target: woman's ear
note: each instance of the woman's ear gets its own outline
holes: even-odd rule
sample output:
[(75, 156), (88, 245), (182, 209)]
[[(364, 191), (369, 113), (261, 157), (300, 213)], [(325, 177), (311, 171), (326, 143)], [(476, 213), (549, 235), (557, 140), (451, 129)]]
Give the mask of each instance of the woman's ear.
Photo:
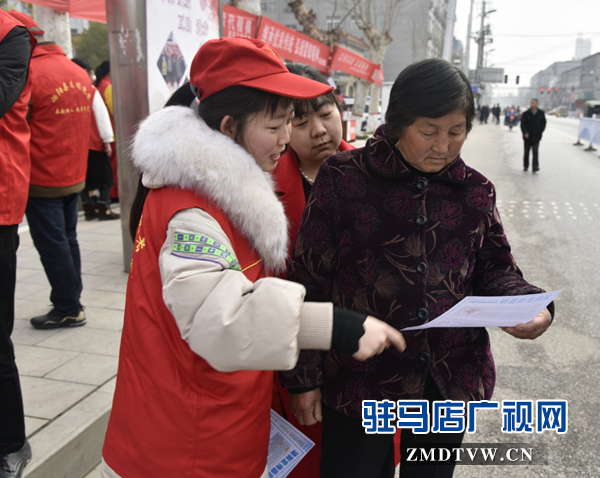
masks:
[(220, 125), (220, 129), (221, 133), (229, 137), (235, 141), (236, 130), (235, 125), (235, 121), (231, 115), (226, 115), (222, 120)]

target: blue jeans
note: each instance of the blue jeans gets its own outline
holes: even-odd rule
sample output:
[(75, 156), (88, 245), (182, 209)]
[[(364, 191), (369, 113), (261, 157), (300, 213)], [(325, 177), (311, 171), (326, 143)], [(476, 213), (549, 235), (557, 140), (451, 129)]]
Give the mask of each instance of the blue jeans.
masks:
[(76, 314), (82, 309), (80, 298), (82, 289), (80, 253), (76, 235), (79, 192), (67, 196), (56, 198), (29, 198), (26, 210), (26, 214), (32, 238), (39, 255), (52, 289), (50, 299), (57, 312), (67, 315)]

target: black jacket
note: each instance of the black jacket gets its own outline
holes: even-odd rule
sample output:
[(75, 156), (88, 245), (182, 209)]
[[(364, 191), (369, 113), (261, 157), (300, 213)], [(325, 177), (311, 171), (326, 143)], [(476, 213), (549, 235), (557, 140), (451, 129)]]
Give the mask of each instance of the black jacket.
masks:
[(529, 134), (529, 139), (536, 139), (538, 140), (542, 138), (542, 134), (545, 129), (546, 125), (546, 121), (544, 112), (540, 109), (536, 110), (538, 111), (534, 115), (530, 108), (522, 114), (520, 126), (523, 134)]
[(8, 32), (0, 43), (0, 118), (3, 117), (18, 99), (27, 82), (29, 61), (31, 50), (30, 38), (26, 28), (18, 26)]

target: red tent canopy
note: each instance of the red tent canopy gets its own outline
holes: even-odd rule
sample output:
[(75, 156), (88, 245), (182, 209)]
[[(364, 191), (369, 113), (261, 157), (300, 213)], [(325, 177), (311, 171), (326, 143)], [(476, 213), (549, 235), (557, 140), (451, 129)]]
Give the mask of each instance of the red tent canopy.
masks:
[(69, 13), (70, 17), (79, 18), (96, 22), (106, 23), (106, 11), (105, 0), (30, 0), (30, 3)]

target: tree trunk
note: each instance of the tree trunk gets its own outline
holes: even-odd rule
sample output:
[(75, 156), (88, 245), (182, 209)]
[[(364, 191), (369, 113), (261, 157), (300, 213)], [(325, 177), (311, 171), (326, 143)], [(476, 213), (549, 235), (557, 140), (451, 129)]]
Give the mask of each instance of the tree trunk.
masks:
[(307, 10), (304, 4), (304, 0), (295, 0), (288, 3), (297, 20), (303, 28), (303, 33), (309, 37), (328, 45), (332, 48), (339, 42), (339, 33), (338, 29), (327, 31), (321, 30), (318, 26), (316, 19), (316, 13), (312, 10)]
[(62, 48), (68, 58), (72, 58), (73, 54), (70, 23), (68, 13), (37, 5), (33, 5), (33, 16), (40, 29), (45, 32), (44, 37), (45, 41), (54, 41)]
[[(357, 88), (356, 92), (355, 101), (352, 111), (352, 116), (354, 116), (362, 118), (365, 109), (368, 93), (369, 95), (370, 83), (367, 81), (362, 79), (358, 79), (357, 84)], [(360, 130), (361, 123), (357, 124), (357, 131), (361, 131)]]
[(380, 124), (379, 121), (380, 109), (381, 89), (381, 85), (371, 84), (371, 90), (369, 106), (369, 116), (367, 122), (367, 133), (370, 134), (374, 133), (376, 129)]
[[(380, 106), (381, 94), (381, 85), (372, 84), (371, 89), (369, 107), (369, 115), (367, 123), (367, 133), (372, 134), (379, 125)], [(373, 43), (377, 46), (371, 50), (370, 60), (374, 63), (378, 64), (382, 66), (384, 62), (386, 51), (391, 41), (383, 35), (378, 35)]]
[(260, 0), (230, 0), (230, 5), (234, 7), (245, 11), (252, 14), (260, 16), (262, 15), (261, 5), (260, 4)]

